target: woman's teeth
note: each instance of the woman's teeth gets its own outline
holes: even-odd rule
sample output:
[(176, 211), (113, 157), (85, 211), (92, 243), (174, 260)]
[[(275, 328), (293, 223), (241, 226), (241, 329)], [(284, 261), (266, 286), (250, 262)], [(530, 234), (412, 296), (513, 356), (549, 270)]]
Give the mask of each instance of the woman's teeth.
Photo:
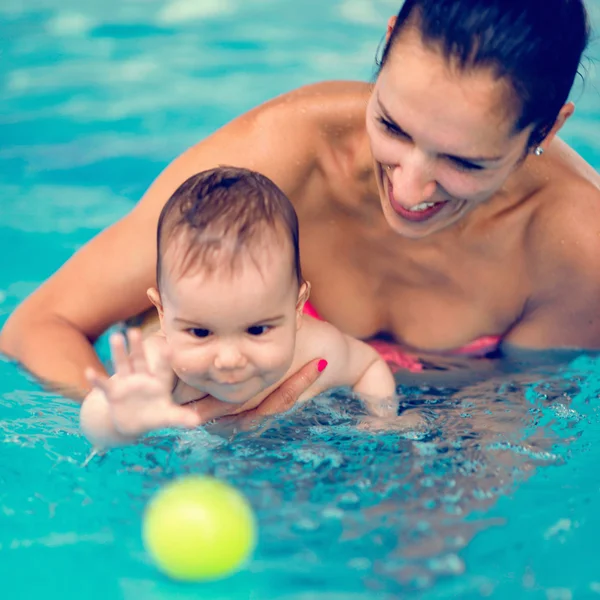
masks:
[(412, 212), (417, 212), (426, 210), (432, 207), (437, 203), (433, 202), (423, 202), (409, 209), (406, 209)]

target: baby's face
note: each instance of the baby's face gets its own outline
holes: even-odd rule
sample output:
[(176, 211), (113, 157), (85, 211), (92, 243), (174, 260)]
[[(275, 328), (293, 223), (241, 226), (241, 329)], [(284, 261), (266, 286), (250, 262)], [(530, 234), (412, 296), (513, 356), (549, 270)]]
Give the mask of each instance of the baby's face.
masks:
[(243, 258), (240, 266), (232, 273), (226, 268), (217, 270), (209, 275), (201, 271), (179, 278), (170, 277), (167, 267), (164, 272), (161, 294), (163, 311), (162, 327), (171, 351), (173, 370), (182, 381), (223, 401), (234, 403), (244, 403), (284, 377), (293, 360), (298, 323), (299, 293), (289, 254), (284, 248), (271, 248), (271, 251), (256, 251), (254, 258), (260, 270), (250, 256)]

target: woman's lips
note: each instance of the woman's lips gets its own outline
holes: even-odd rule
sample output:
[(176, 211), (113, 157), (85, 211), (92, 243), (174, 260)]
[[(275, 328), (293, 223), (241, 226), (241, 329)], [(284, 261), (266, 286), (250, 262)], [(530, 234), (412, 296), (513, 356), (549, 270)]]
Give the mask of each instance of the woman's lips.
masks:
[(447, 203), (449, 201), (444, 201), (436, 202), (431, 206), (422, 210), (412, 211), (405, 208), (393, 198), (393, 188), (390, 180), (387, 178), (387, 189), (389, 202), (396, 213), (404, 219), (411, 222), (423, 222), (429, 220), (441, 211)]

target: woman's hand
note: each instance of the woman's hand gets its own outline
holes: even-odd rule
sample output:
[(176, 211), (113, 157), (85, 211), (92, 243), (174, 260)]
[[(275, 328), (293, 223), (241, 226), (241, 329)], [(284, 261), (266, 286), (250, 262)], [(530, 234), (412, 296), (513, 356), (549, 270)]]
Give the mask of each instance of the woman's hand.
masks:
[[(238, 406), (223, 402), (211, 397), (198, 401), (195, 405), (196, 412), (203, 424), (219, 418), (219, 423), (241, 429), (251, 428), (262, 421), (266, 417), (291, 410), (302, 395), (320, 376), (326, 365), (325, 361), (314, 359), (285, 381), (257, 406), (249, 410), (245, 411)], [(230, 414), (236, 410), (236, 414)]]

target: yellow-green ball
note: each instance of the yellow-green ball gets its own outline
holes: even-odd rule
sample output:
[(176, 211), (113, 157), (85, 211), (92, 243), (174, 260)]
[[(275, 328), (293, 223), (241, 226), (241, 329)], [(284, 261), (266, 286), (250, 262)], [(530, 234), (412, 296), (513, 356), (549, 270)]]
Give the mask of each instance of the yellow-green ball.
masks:
[(242, 494), (228, 484), (211, 477), (190, 476), (167, 485), (156, 494), (147, 507), (143, 524), (143, 536), (145, 547), (161, 570), (174, 579), (185, 581), (198, 581), (219, 579), (235, 572), (251, 555), (256, 545), (256, 526), (254, 514), (248, 502)]

